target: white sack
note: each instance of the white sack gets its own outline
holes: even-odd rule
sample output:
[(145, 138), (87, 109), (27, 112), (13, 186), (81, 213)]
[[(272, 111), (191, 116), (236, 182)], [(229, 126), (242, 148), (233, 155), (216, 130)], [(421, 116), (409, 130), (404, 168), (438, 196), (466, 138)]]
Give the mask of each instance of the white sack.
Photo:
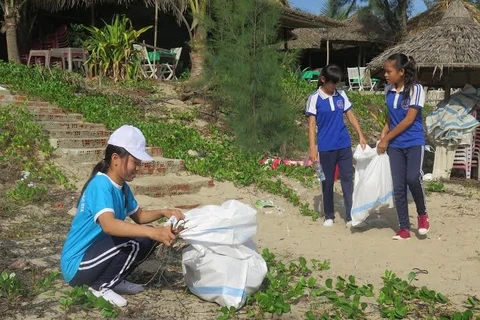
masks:
[(375, 148), (367, 146), (364, 150), (358, 145), (353, 156), (356, 161), (355, 169), (355, 178), (352, 209), (352, 226), (358, 225), (365, 220), (370, 212), (377, 210), (383, 207), (394, 208), (393, 197), (393, 185), (388, 155), (386, 153), (378, 155)]
[(219, 206), (210, 205), (191, 210), (185, 213), (185, 230), (180, 233), (180, 237), (186, 240), (190, 245), (182, 251), (182, 269), (186, 284), (192, 293), (207, 301), (215, 302), (222, 306), (240, 308), (244, 305), (247, 295), (255, 293), (260, 287), (267, 272), (267, 266), (261, 255), (257, 253), (255, 244), (252, 240), (257, 228), (256, 211), (251, 207), (235, 200), (230, 200)]

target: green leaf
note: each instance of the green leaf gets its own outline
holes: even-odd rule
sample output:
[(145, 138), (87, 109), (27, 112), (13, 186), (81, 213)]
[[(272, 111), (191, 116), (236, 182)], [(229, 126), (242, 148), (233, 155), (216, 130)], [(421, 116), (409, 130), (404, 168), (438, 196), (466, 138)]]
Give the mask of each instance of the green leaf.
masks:
[(312, 311), (307, 311), (305, 315), (307, 320), (316, 320), (316, 318)]
[(326, 280), (325, 283), (326, 287), (330, 289), (334, 288), (333, 287), (333, 280), (330, 278)]
[(447, 303), (449, 301), (448, 298), (441, 293), (437, 293), (436, 298), (437, 301), (441, 303)]

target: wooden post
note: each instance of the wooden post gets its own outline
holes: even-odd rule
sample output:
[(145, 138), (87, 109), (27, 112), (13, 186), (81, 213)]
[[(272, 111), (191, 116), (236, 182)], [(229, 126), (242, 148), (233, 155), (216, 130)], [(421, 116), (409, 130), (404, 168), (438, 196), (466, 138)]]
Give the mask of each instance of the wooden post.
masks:
[(154, 47), (157, 47), (157, 43), (158, 27), (158, 10), (159, 12), (158, 4), (158, 0), (156, 0), (155, 3), (155, 17), (154, 34), (154, 41), (153, 43)]
[(91, 22), (91, 26), (95, 26), (96, 19), (95, 18), (95, 0), (91, 0), (90, 3), (90, 8)]
[(357, 66), (360, 67), (361, 65), (362, 48), (363, 47), (359, 46), (358, 61)]
[(447, 71), (445, 75), (445, 80), (444, 91), (445, 89), (444, 98), (445, 100), (449, 100), (450, 99), (451, 83), (450, 75), (450, 71), (448, 68)]
[(327, 49), (327, 55), (326, 64), (327, 66), (330, 62), (330, 57), (329, 40), (327, 37), (327, 45), (326, 43)]
[(312, 64), (312, 49), (307, 49), (308, 51), (308, 59), (309, 67), (311, 70)]

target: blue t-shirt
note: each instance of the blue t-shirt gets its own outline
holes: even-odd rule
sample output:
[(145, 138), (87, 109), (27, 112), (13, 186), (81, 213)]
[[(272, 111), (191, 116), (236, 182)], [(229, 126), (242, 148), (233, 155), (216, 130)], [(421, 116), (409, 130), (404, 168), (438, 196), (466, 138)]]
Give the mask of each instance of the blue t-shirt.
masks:
[(125, 198), (122, 190), (122, 186), (118, 185), (105, 174), (98, 173), (89, 183), (84, 192), (77, 208), (77, 213), (74, 218), (63, 248), (60, 261), (61, 269), (64, 278), (68, 283), (72, 280), (78, 270), (84, 255), (88, 248), (97, 241), (106, 236), (97, 220), (100, 215), (105, 212), (114, 212), (115, 218), (125, 220), (127, 216), (134, 214), (138, 209), (138, 204), (133, 195), (127, 183), (125, 183), (127, 198), (127, 208), (125, 208)]
[(343, 114), (350, 110), (352, 105), (348, 98), (343, 90), (336, 90), (333, 96), (328, 95), (319, 88), (319, 89), (309, 96), (307, 103), (305, 112), (307, 116), (316, 116), (317, 132), (317, 147), (319, 152), (330, 151), (351, 147), (351, 140), (345, 124)]
[(385, 89), (386, 105), (388, 109), (390, 122), (390, 130), (393, 130), (406, 116), (409, 108), (414, 108), (418, 109), (417, 115), (412, 125), (396, 137), (389, 142), (389, 146), (397, 148), (406, 148), (425, 144), (425, 137), (422, 119), (422, 111), (425, 101), (425, 93), (423, 88), (420, 84), (416, 84), (411, 88), (409, 97), (405, 97), (403, 90), (397, 91), (393, 85), (387, 85)]

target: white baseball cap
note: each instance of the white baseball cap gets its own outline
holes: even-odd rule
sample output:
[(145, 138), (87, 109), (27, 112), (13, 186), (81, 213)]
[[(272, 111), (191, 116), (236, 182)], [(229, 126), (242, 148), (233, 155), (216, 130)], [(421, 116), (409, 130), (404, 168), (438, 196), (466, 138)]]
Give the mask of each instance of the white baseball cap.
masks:
[(108, 144), (117, 146), (125, 149), (133, 156), (141, 161), (150, 162), (154, 160), (145, 150), (146, 141), (144, 136), (141, 131), (137, 128), (131, 125), (124, 125), (119, 128), (113, 132), (108, 141)]

